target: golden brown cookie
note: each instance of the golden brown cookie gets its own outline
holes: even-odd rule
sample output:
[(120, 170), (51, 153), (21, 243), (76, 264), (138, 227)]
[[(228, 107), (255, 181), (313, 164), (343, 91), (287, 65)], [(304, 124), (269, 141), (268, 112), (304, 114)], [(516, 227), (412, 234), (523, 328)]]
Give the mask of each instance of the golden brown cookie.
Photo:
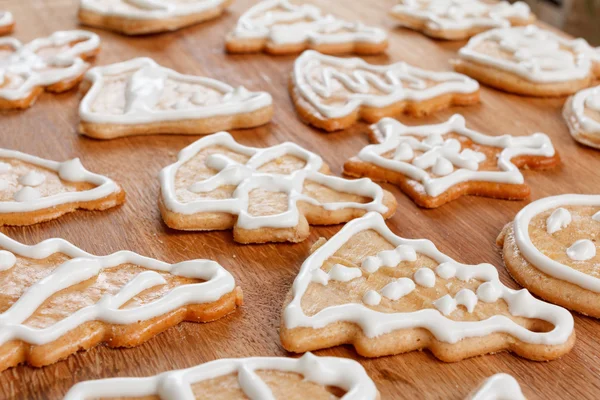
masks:
[(0, 225), (29, 225), (57, 218), (64, 214), (78, 209), (95, 210), (103, 210), (114, 207), (124, 202), (125, 193), (120, 186), (107, 177), (93, 173), (85, 169), (78, 158), (63, 162), (55, 162), (12, 150), (0, 149)]
[(179, 154), (177, 162), (164, 168), (160, 173), (161, 191), (159, 205), (163, 219), (168, 226), (175, 229), (203, 231), (233, 229), (234, 240), (241, 243), (285, 242), (301, 242), (309, 235), (309, 225), (327, 225), (343, 223), (360, 216), (369, 211), (379, 212), (387, 218), (394, 214), (397, 204), (393, 195), (368, 179), (350, 180), (329, 175), (329, 168), (319, 156), (293, 143), (288, 142), (266, 148), (255, 148), (238, 144), (226, 131), (200, 139), (182, 150)]
[(0, 234), (0, 357), (0, 371), (24, 363), (37, 367), (52, 364), (79, 351), (89, 349), (103, 342), (112, 347), (131, 347), (139, 345), (165, 330), (183, 321), (206, 322), (218, 319), (234, 311), (242, 302), (242, 292), (235, 284), (233, 277), (215, 261), (195, 260), (172, 264), (141, 256), (124, 250), (107, 256), (94, 256), (61, 239), (50, 239), (33, 246), (24, 245)]
[(449, 362), (458, 361), (469, 357), (502, 351), (510, 351), (530, 360), (550, 360), (558, 358), (570, 351), (575, 341), (573, 317), (567, 310), (534, 298), (527, 290), (513, 290), (501, 284), (496, 268), (491, 264), (468, 265), (459, 263), (442, 253), (429, 240), (412, 240), (400, 238), (391, 232), (379, 214), (370, 213), (347, 224), (335, 235), (311, 254), (302, 265), (284, 305), (280, 333), (282, 344), (286, 350), (299, 353), (351, 343), (362, 356), (375, 357), (396, 354), (428, 348), (439, 360)]
[(450, 72), (434, 72), (414, 67), (402, 62), (384, 66), (372, 65), (359, 58), (340, 58), (324, 55), (308, 49), (295, 62), (289, 86), (290, 93), (300, 118), (307, 123), (327, 131), (333, 131), (347, 128), (362, 119), (368, 122), (377, 122), (382, 118), (404, 113), (416, 116), (422, 116), (455, 105), (471, 105), (479, 102), (479, 84), (474, 80), (464, 75)]
[(600, 318), (600, 280), (597, 276), (597, 267), (600, 262), (600, 252), (597, 252), (600, 239), (600, 196), (569, 194), (544, 198), (533, 202), (520, 211), (513, 222), (507, 225), (499, 236), (497, 242), (502, 248), (506, 268), (516, 281), (536, 295), (551, 302), (586, 315)]
[(467, 128), (463, 117), (457, 114), (444, 123), (434, 125), (406, 126), (398, 121), (387, 118), (372, 126), (370, 134), (371, 141), (377, 143), (366, 147), (344, 164), (344, 174), (356, 177), (369, 177), (374, 180), (389, 182), (398, 186), (420, 207), (435, 208), (465, 195), (473, 195), (512, 200), (528, 199), (530, 191), (519, 168), (536, 169), (546, 169), (559, 165), (560, 159), (547, 135), (539, 133), (528, 136), (489, 136)]

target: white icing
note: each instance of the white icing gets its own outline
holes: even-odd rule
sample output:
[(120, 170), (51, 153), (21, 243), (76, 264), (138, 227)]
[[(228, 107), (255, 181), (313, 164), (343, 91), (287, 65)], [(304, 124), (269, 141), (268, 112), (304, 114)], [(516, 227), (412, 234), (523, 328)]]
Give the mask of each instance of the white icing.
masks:
[[(189, 304), (202, 304), (216, 301), (236, 288), (234, 279), (225, 269), (215, 262), (207, 260), (195, 260), (171, 264), (141, 256), (130, 251), (122, 251), (106, 256), (94, 256), (61, 239), (50, 239), (33, 246), (24, 245), (0, 233), (0, 247), (18, 256), (36, 260), (46, 258), (55, 253), (63, 253), (71, 258), (57, 267), (49, 274), (25, 290), (19, 299), (0, 315), (0, 345), (13, 340), (20, 340), (33, 345), (43, 345), (56, 340), (71, 330), (89, 321), (101, 321), (112, 324), (132, 324), (162, 315)], [(114, 294), (106, 294), (94, 304), (80, 309), (63, 319), (45, 328), (37, 328), (23, 324), (46, 300), (61, 290), (97, 276), (103, 270), (117, 267), (128, 263), (141, 266), (149, 270), (137, 275)], [(196, 279), (202, 279), (202, 283), (181, 285), (171, 290), (160, 298), (140, 306), (121, 308), (123, 304), (146, 289), (167, 283), (158, 272)]]
[(161, 400), (195, 400), (191, 387), (193, 384), (231, 374), (237, 374), (240, 387), (245, 395), (252, 400), (274, 400), (273, 393), (255, 372), (273, 370), (300, 374), (308, 381), (324, 386), (339, 387), (346, 392), (341, 400), (376, 400), (379, 396), (376, 386), (359, 363), (351, 359), (331, 357), (318, 357), (306, 352), (301, 358), (273, 357), (263, 357), (232, 359), (221, 359), (186, 369), (168, 371), (152, 377), (140, 378), (114, 378), (81, 382), (71, 388), (64, 400), (83, 400), (92, 398), (160, 396)]
[(449, 295), (447, 294), (442, 297), (441, 298), (434, 301), (433, 304), (437, 310), (439, 310), (443, 315), (447, 316), (451, 314), (456, 308), (456, 301)]
[(8, 11), (0, 11), (0, 27), (5, 27), (14, 23), (14, 19), (12, 13)]
[(329, 279), (342, 282), (346, 282), (358, 278), (362, 276), (362, 272), (360, 268), (352, 268), (339, 264), (335, 264), (329, 272)]
[(566, 250), (566, 252), (569, 258), (575, 261), (586, 261), (591, 259), (596, 256), (596, 246), (591, 240), (587, 239), (583, 239), (577, 241)]
[(359, 22), (353, 23), (344, 21), (329, 14), (325, 16), (317, 6), (307, 4), (297, 5), (291, 3), (287, 0), (265, 0), (258, 3), (245, 12), (239, 19), (235, 29), (229, 35), (228, 40), (253, 39), (263, 39), (278, 45), (284, 45), (306, 43), (317, 45), (322, 44), (332, 44), (354, 42), (381, 43), (387, 40), (387, 33), (380, 28), (366, 26)]
[[(181, 74), (159, 65), (150, 58), (136, 58), (127, 61), (90, 69), (85, 75), (85, 79), (91, 82), (92, 86), (80, 103), (79, 114), (82, 121), (86, 122), (123, 125), (148, 123), (164, 121), (190, 120), (247, 113), (259, 110), (272, 104), (272, 97), (267, 92), (251, 92), (242, 87), (235, 88), (218, 80), (202, 77)], [(220, 93), (220, 99), (214, 104), (193, 104), (186, 108), (155, 108), (160, 99), (168, 95), (164, 93), (166, 80), (174, 80), (179, 86), (181, 93), (169, 94), (169, 101), (175, 104), (178, 95), (183, 99), (201, 94), (185, 91), (186, 85), (193, 85), (195, 91), (201, 91), (203, 87)], [(93, 107), (96, 100), (112, 77), (127, 74), (125, 92), (125, 107), (122, 112), (116, 113), (97, 111)]]
[(414, 282), (410, 278), (402, 277), (388, 284), (382, 288), (381, 295), (391, 300), (397, 300), (405, 296), (413, 291), (416, 287)]
[(600, 222), (600, 211), (596, 213), (592, 216), (592, 218), (593, 220), (599, 222)]
[[(371, 128), (384, 139), (383, 143), (365, 146), (357, 155), (361, 160), (402, 174), (422, 184), (427, 195), (434, 197), (439, 196), (454, 185), (468, 181), (482, 181), (513, 184), (522, 184), (524, 180), (522, 173), (511, 161), (512, 158), (525, 155), (551, 157), (556, 153), (548, 136), (538, 132), (530, 136), (489, 136), (467, 128), (463, 116), (456, 114), (444, 123), (433, 125), (407, 126), (392, 118), (385, 118)], [(461, 152), (460, 142), (455, 139), (449, 139), (439, 143), (439, 139), (432, 142), (431, 134), (442, 135), (453, 132), (466, 137), (479, 145), (499, 147), (503, 149), (499, 155), (497, 164), (500, 171), (479, 170), (479, 163), (484, 160), (483, 154), (466, 149)], [(410, 161), (385, 158), (383, 155), (398, 148), (403, 142), (424, 153)], [(433, 168), (440, 157), (450, 161), (456, 169), (444, 176), (432, 176), (426, 169)]]
[(2, 174), (8, 172), (12, 169), (12, 166), (9, 164), (5, 162), (1, 162), (0, 160), (0, 174)]
[(9, 182), (3, 179), (0, 179), (0, 191), (3, 191), (9, 188), (10, 184)]
[(383, 251), (374, 256), (369, 256), (361, 263), (361, 267), (365, 272), (372, 273), (376, 272), (380, 267), (395, 267), (402, 262), (407, 261), (412, 262), (416, 261), (417, 255), (413, 248), (406, 246), (398, 246), (396, 249)]
[(448, 294), (433, 302), (433, 304), (442, 314), (447, 316), (451, 314), (456, 309), (458, 305), (462, 305), (466, 308), (469, 313), (472, 313), (474, 309), (478, 302), (478, 297), (472, 290), (468, 289), (461, 289), (455, 296), (454, 298)]
[(525, 396), (524, 396), (518, 383), (514, 377), (505, 373), (498, 373), (488, 378), (476, 392), (467, 399), (470, 400), (526, 400)]
[(92, 201), (106, 197), (120, 189), (115, 182), (104, 176), (90, 172), (84, 168), (78, 158), (63, 162), (58, 162), (44, 159), (24, 153), (0, 148), (0, 159), (17, 159), (57, 173), (61, 179), (77, 182), (88, 182), (96, 186), (90, 190), (66, 192), (42, 197), (37, 189), (26, 186), (15, 193), (15, 201), (0, 201), (0, 215), (4, 213), (27, 212), (49, 208), (68, 203)]
[(526, 21), (532, 18), (531, 10), (526, 3), (519, 1), (513, 4), (506, 1), (491, 2), (479, 0), (400, 0), (400, 3), (392, 8), (391, 13), (398, 16), (406, 16), (420, 21), (425, 24), (427, 33), (445, 30), (469, 30), (473, 28), (505, 28), (511, 25), (510, 19), (517, 19), (521, 21)]
[[(354, 112), (361, 106), (381, 108), (405, 101), (420, 102), (451, 93), (476, 93), (479, 89), (479, 83), (465, 75), (452, 72), (434, 72), (411, 66), (403, 62), (387, 65), (372, 65), (359, 58), (342, 58), (324, 55), (315, 51), (308, 50), (295, 60), (292, 77), (296, 89), (299, 95), (314, 107), (317, 112), (326, 118), (341, 118)], [(428, 87), (428, 81), (432, 81), (436, 84)], [(373, 93), (373, 89), (383, 93)], [(345, 89), (341, 94), (339, 89)]]
[(436, 278), (434, 272), (429, 268), (419, 268), (415, 273), (413, 278), (416, 283), (424, 287), (431, 288), (435, 286)]
[(437, 266), (435, 270), (436, 274), (442, 278), (447, 280), (453, 278), (456, 274), (457, 268), (453, 264), (449, 262), (445, 262)]
[(495, 285), (490, 282), (485, 282), (479, 286), (476, 293), (478, 299), (486, 303), (492, 303), (497, 301), (502, 295), (502, 291)]
[(571, 215), (568, 210), (561, 207), (552, 212), (552, 214), (547, 218), (546, 223), (546, 229), (549, 234), (552, 234), (561, 230), (567, 227), (571, 223), (572, 219)]
[[(352, 322), (361, 327), (365, 335), (371, 338), (397, 330), (417, 328), (428, 329), (436, 339), (448, 343), (455, 343), (467, 337), (479, 337), (498, 332), (502, 332), (528, 343), (550, 345), (564, 344), (573, 332), (574, 324), (572, 315), (565, 309), (539, 300), (530, 295), (527, 290), (513, 290), (501, 284), (496, 268), (491, 264), (469, 265), (461, 264), (438, 251), (431, 241), (423, 240), (413, 240), (400, 238), (392, 233), (387, 226), (382, 216), (376, 213), (369, 213), (363, 217), (349, 222), (335, 235), (306, 259), (301, 268), (292, 288), (292, 300), (285, 308), (283, 315), (283, 322), (286, 328), (307, 327), (319, 329), (340, 321)], [(494, 286), (508, 306), (509, 312), (514, 316), (539, 319), (549, 322), (555, 328), (546, 332), (534, 332), (502, 315), (495, 315), (482, 321), (457, 321), (446, 318), (436, 309), (423, 309), (418, 311), (390, 313), (377, 311), (358, 303), (345, 304), (328, 307), (312, 315), (305, 315), (301, 305), (302, 299), (311, 283), (312, 272), (338, 251), (346, 242), (359, 233), (373, 229), (394, 246), (406, 245), (414, 248), (416, 252), (430, 258), (439, 264), (450, 262), (457, 268), (456, 276), (463, 281), (476, 279)]]
[(362, 299), (363, 302), (368, 305), (374, 306), (380, 304), (381, 300), (381, 296), (377, 291), (373, 290), (368, 290), (364, 295)]
[[(516, 27), (490, 30), (479, 34), (470, 39), (466, 46), (460, 49), (458, 53), (460, 58), (509, 72), (529, 81), (537, 83), (555, 83), (587, 78), (592, 73), (593, 59), (597, 57), (594, 53), (594, 49), (583, 39), (567, 39), (549, 31), (537, 27), (533, 25), (525, 27)], [(510, 54), (511, 58), (501, 58), (483, 53), (477, 49), (483, 43), (494, 43), (504, 53)]]
[[(592, 116), (586, 115), (586, 110), (596, 113), (600, 113), (600, 86), (590, 88), (584, 89), (578, 92), (572, 97), (570, 101), (566, 102), (564, 107), (563, 114), (568, 125), (571, 135), (578, 141), (591, 147), (600, 148), (599, 144), (584, 137), (589, 135), (600, 136), (600, 119)], [(586, 135), (581, 135), (582, 132)]]
[[(8, 47), (12, 49), (11, 55), (0, 59), (0, 86), (0, 97), (10, 101), (14, 101), (26, 98), (38, 87), (51, 85), (59, 82), (73, 79), (83, 74), (89, 66), (80, 56), (94, 51), (100, 47), (100, 40), (98, 36), (91, 32), (80, 30), (59, 31), (46, 38), (38, 38), (24, 45), (14, 38), (0, 38), (0, 47)], [(45, 57), (38, 54), (39, 50), (51, 47), (63, 47), (67, 47), (51, 57)], [(74, 45), (69, 47), (71, 42), (78, 42)]]
[(116, 0), (112, 1), (100, 0), (80, 0), (80, 9), (104, 16), (118, 17), (136, 20), (146, 20), (165, 19), (177, 17), (182, 17), (193, 14), (205, 12), (215, 9), (223, 5), (226, 0), (192, 0), (188, 1), (150, 0)]
[(31, 186), (33, 187), (41, 185), (46, 179), (46, 178), (45, 174), (35, 171), (31, 170), (27, 174), (20, 176), (18, 180), (21, 185), (27, 186)]
[[(293, 143), (289, 142), (262, 149), (240, 145), (225, 131), (202, 138), (185, 148), (179, 153), (177, 162), (166, 167), (160, 173), (162, 199), (166, 208), (174, 212), (187, 215), (205, 212), (224, 212), (237, 215), (237, 226), (246, 229), (258, 229), (263, 227), (280, 228), (294, 227), (298, 224), (300, 212), (296, 203), (303, 202), (329, 210), (353, 209), (385, 213), (388, 209), (383, 203), (383, 189), (369, 179), (349, 180), (319, 173), (324, 161), (318, 156)], [(231, 198), (221, 199), (199, 198), (187, 203), (180, 202), (176, 196), (175, 177), (179, 168), (203, 149), (212, 146), (221, 146), (251, 157), (245, 164), (240, 164), (221, 154), (214, 154), (207, 158), (207, 165), (214, 169), (218, 170), (217, 174), (206, 179), (193, 184), (188, 190), (198, 193), (208, 192), (225, 185), (233, 185), (237, 186)], [(262, 188), (269, 191), (288, 193), (288, 209), (282, 213), (263, 216), (253, 216), (248, 212), (250, 191), (257, 188)], [(305, 181), (312, 181), (335, 190), (371, 198), (370, 202), (365, 203), (351, 202), (335, 202), (321, 203), (309, 196), (302, 193)], [(295, 156), (307, 162), (304, 167), (287, 175), (259, 172), (261, 166), (286, 154)]]
[[(556, 261), (542, 253), (539, 249), (534, 246), (529, 234), (529, 227), (530, 223), (534, 217), (546, 211), (565, 206), (600, 206), (600, 195), (589, 195), (568, 194), (544, 198), (531, 203), (521, 210), (515, 218), (513, 227), (515, 235), (515, 242), (523, 257), (536, 268), (545, 273), (555, 278), (569, 282), (596, 293), (600, 293), (600, 279), (582, 272)], [(595, 236), (596, 238), (600, 233), (600, 226)]]
[(4, 250), (0, 250), (0, 271), (5, 271), (12, 268), (16, 263), (17, 260), (15, 255), (12, 253), (8, 251)]

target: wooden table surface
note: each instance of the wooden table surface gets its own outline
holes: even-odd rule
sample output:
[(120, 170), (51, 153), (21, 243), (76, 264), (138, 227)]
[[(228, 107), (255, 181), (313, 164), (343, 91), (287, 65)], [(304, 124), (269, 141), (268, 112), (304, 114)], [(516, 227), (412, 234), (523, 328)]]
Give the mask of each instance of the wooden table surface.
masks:
[[(157, 206), (159, 170), (173, 162), (179, 150), (200, 136), (151, 136), (99, 141), (77, 135), (77, 109), (81, 96), (76, 90), (61, 95), (43, 94), (30, 110), (1, 114), (0, 145), (58, 161), (80, 156), (87, 169), (110, 176), (121, 184), (128, 194), (124, 206), (105, 212), (75, 212), (50, 222), (28, 227), (1, 228), (9, 236), (29, 244), (59, 236), (90, 252), (101, 255), (125, 249), (170, 262), (199, 258), (215, 259), (231, 272), (245, 292), (245, 305), (232, 315), (210, 324), (182, 323), (134, 349), (112, 349), (101, 346), (41, 369), (21, 366), (0, 373), (0, 398), (39, 399), (61, 398), (74, 383), (88, 379), (123, 376), (145, 376), (226, 357), (287, 356), (280, 344), (278, 330), (283, 300), (312, 244), (320, 237), (332, 237), (342, 226), (312, 228), (311, 236), (301, 244), (240, 245), (233, 242), (231, 232), (185, 233), (168, 229), (162, 221)], [(275, 116), (271, 124), (256, 129), (232, 132), (243, 145), (266, 146), (290, 140), (321, 154), (338, 175), (344, 161), (367, 144), (365, 123), (334, 134), (324, 134), (299, 122), (288, 95), (287, 81), (295, 56), (229, 55), (224, 53), (224, 36), (253, 1), (237, 0), (228, 13), (216, 20), (171, 33), (133, 38), (94, 29), (102, 38), (102, 50), (94, 65), (103, 65), (139, 56), (150, 56), (160, 64), (183, 73), (204, 75), (253, 90), (268, 90), (274, 97)], [(508, 353), (478, 357), (451, 364), (442, 363), (425, 351), (375, 359), (360, 358), (350, 346), (318, 351), (317, 355), (331, 355), (359, 359), (375, 382), (384, 399), (462, 399), (485, 378), (500, 371), (515, 375), (529, 399), (588, 399), (600, 398), (599, 321), (576, 315), (577, 342), (573, 350), (560, 360), (544, 363), (532, 362)], [(548, 133), (562, 157), (562, 166), (550, 171), (524, 171), (525, 180), (532, 188), (532, 199), (565, 193), (600, 193), (600, 153), (576, 144), (570, 136), (560, 114), (564, 99), (529, 99), (483, 88), (481, 105), (450, 109), (425, 119), (398, 117), (407, 124), (442, 122), (455, 112), (462, 112), (471, 128), (492, 134), (526, 135), (537, 131)], [(393, 231), (407, 238), (429, 238), (445, 253), (464, 263), (492, 262), (499, 269), (503, 282), (517, 288), (504, 269), (495, 240), (502, 227), (527, 203), (465, 197), (434, 210), (419, 209), (394, 186), (386, 186), (400, 202), (396, 215), (388, 222)], [(397, 28), (387, 13), (395, 0), (359, 1), (320, 1), (314, 2), (346, 19), (358, 19), (390, 30), (390, 46), (386, 55), (365, 58), (372, 63), (403, 61), (434, 70), (449, 70), (449, 61), (464, 42), (438, 42), (411, 31)], [(18, 24), (14, 36), (25, 41), (60, 30), (80, 28), (76, 20), (77, 0), (3, 0), (0, 7), (12, 11)]]

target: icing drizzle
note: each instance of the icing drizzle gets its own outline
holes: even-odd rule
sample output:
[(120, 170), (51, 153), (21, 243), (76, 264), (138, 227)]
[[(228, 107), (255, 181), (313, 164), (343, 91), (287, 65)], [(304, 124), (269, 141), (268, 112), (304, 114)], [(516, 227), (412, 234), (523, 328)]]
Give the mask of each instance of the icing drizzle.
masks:
[(589, 146), (600, 148), (600, 145), (588, 140), (578, 133), (582, 130), (585, 134), (592, 135), (600, 135), (600, 119), (595, 118), (586, 114), (586, 109), (596, 113), (600, 113), (600, 86), (584, 89), (576, 93), (571, 100), (566, 103), (563, 114), (568, 123), (571, 134), (579, 141)]
[[(361, 106), (382, 108), (403, 101), (422, 101), (450, 93), (473, 93), (479, 91), (479, 83), (465, 75), (452, 72), (433, 72), (411, 66), (403, 62), (383, 66), (370, 64), (359, 58), (341, 58), (325, 55), (308, 49), (295, 62), (292, 78), (298, 93), (326, 118), (339, 118), (350, 114)], [(333, 105), (329, 100), (335, 100)], [(373, 94), (373, 89), (378, 92)], [(434, 85), (428, 85), (433, 81)]]
[[(512, 158), (523, 155), (552, 157), (555, 153), (554, 147), (546, 134), (536, 133), (530, 136), (489, 136), (467, 128), (463, 116), (455, 114), (447, 122), (435, 125), (406, 126), (394, 119), (386, 118), (372, 126), (373, 130), (382, 134), (385, 140), (381, 143), (367, 146), (359, 152), (358, 158), (386, 169), (398, 172), (422, 184), (427, 195), (434, 197), (439, 195), (458, 183), (469, 181), (484, 181), (517, 184), (522, 184), (524, 180), (522, 173), (511, 161)], [(460, 142), (454, 138), (445, 140), (440, 136), (453, 132), (466, 137), (480, 145), (499, 147), (503, 149), (498, 158), (498, 167), (501, 171), (479, 171), (479, 163), (485, 160), (485, 155), (468, 149), (461, 150)], [(424, 153), (410, 160), (407, 155), (407, 147)], [(389, 159), (382, 155), (391, 151), (401, 152), (402, 156)], [(431, 173), (426, 170), (432, 168)]]
[(116, 16), (131, 19), (143, 20), (164, 19), (168, 18), (179, 17), (202, 12), (217, 8), (223, 4), (225, 0), (195, 0), (180, 2), (182, 1), (156, 0), (120, 0), (108, 2), (103, 0), (80, 0), (80, 8), (98, 14), (108, 16)]
[(223, 359), (210, 362), (186, 369), (169, 371), (148, 378), (114, 378), (81, 382), (72, 387), (64, 400), (83, 400), (91, 397), (113, 397), (130, 396), (137, 397), (157, 395), (164, 400), (195, 400), (191, 385), (237, 372), (238, 382), (245, 395), (252, 400), (275, 400), (272, 392), (255, 372), (271, 370), (296, 373), (303, 376), (305, 380), (321, 385), (339, 387), (347, 392), (342, 400), (375, 400), (379, 397), (376, 386), (359, 363), (350, 359), (331, 357), (318, 357), (306, 352), (301, 358), (271, 357), (260, 357), (240, 359)]
[[(526, 290), (513, 290), (501, 284), (496, 268), (490, 264), (480, 264), (476, 266), (462, 264), (439, 252), (433, 243), (427, 240), (413, 240), (400, 238), (390, 231), (381, 215), (376, 213), (369, 213), (365, 216), (347, 223), (338, 233), (305, 260), (293, 285), (291, 302), (284, 308), (283, 321), (286, 328), (307, 327), (318, 329), (339, 321), (351, 322), (360, 326), (367, 337), (374, 337), (401, 329), (424, 328), (431, 332), (438, 340), (449, 343), (456, 343), (464, 338), (484, 336), (497, 332), (507, 333), (526, 343), (553, 345), (565, 343), (571, 335), (574, 325), (573, 318), (568, 311), (560, 307), (536, 299)], [(496, 315), (481, 321), (460, 321), (448, 319), (436, 309), (424, 309), (414, 312), (405, 312), (391, 313), (379, 312), (362, 304), (352, 303), (328, 307), (310, 316), (305, 314), (301, 305), (302, 298), (312, 282), (311, 278), (313, 271), (317, 269), (353, 236), (365, 230), (374, 230), (394, 246), (405, 245), (441, 264), (450, 263), (454, 269), (456, 278), (465, 281), (475, 279), (483, 281), (480, 287), (487, 296), (480, 296), (478, 288), (476, 297), (483, 301), (493, 300), (489, 295), (491, 291), (496, 292), (495, 301), (501, 298), (508, 304), (509, 312), (514, 316), (541, 319), (549, 322), (555, 327), (549, 332), (533, 332), (504, 316)], [(472, 292), (456, 296), (455, 301), (472, 308), (473, 296)]]
[(468, 400), (526, 400), (522, 392), (519, 384), (514, 377), (505, 373), (498, 373), (488, 378), (476, 392), (476, 393), (469, 397)]
[[(167, 209), (185, 215), (206, 212), (224, 212), (238, 216), (237, 225), (244, 229), (258, 229), (263, 227), (282, 228), (294, 227), (298, 224), (300, 212), (297, 206), (298, 201), (321, 207), (326, 210), (336, 210), (348, 208), (385, 213), (388, 209), (383, 203), (383, 189), (368, 179), (350, 180), (323, 174), (318, 172), (324, 164), (319, 156), (293, 143), (289, 142), (262, 149), (240, 145), (226, 132), (221, 132), (203, 138), (185, 148), (179, 153), (177, 162), (164, 168), (160, 174), (162, 199)], [(223, 199), (214, 199), (202, 198), (186, 203), (179, 202), (175, 193), (175, 178), (179, 168), (203, 149), (212, 146), (221, 146), (251, 157), (245, 164), (240, 164), (221, 154), (214, 154), (208, 157), (206, 161), (208, 167), (218, 170), (218, 174), (190, 185), (189, 190), (198, 193), (208, 192), (225, 185), (233, 185), (237, 186), (231, 198)], [(288, 209), (282, 213), (264, 216), (253, 216), (248, 211), (250, 190), (261, 188), (275, 192), (285, 192), (288, 196)], [(326, 186), (335, 190), (372, 198), (369, 203), (345, 202), (334, 202), (322, 203), (303, 193), (304, 182), (308, 180)], [(275, 173), (266, 173), (257, 171), (261, 166), (287, 154), (295, 156), (305, 161), (304, 167), (287, 175)]]

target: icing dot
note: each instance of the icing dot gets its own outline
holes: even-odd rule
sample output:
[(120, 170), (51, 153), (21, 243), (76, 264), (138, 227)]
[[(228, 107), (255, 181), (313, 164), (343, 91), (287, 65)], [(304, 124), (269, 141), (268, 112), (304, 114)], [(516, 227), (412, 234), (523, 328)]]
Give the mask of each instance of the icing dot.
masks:
[(369, 273), (373, 273), (375, 272), (381, 267), (382, 263), (380, 259), (376, 257), (372, 256), (370, 256), (365, 259), (361, 264), (361, 268), (365, 271)]
[(592, 218), (595, 222), (596, 221), (600, 222), (600, 211), (598, 212), (592, 216)]
[(36, 189), (28, 186), (25, 186), (14, 194), (14, 199), (19, 202), (24, 202), (36, 200), (40, 198), (41, 196), (40, 192)]
[(443, 157), (439, 157), (436, 161), (434, 167), (433, 165), (432, 172), (436, 175), (441, 176), (445, 176), (453, 172), (454, 168), (452, 163), (447, 159)]
[(566, 252), (569, 258), (576, 261), (586, 261), (596, 256), (596, 249), (595, 244), (591, 241), (587, 239), (583, 239), (575, 242), (572, 246), (568, 248)]
[(546, 229), (549, 234), (552, 234), (558, 231), (567, 227), (572, 221), (572, 217), (568, 210), (561, 207), (553, 211), (551, 215), (547, 218), (546, 223)]
[(444, 143), (444, 139), (441, 135), (437, 133), (434, 133), (429, 135), (421, 142), (431, 147), (443, 144)]
[(35, 187), (41, 185), (46, 179), (46, 178), (45, 174), (35, 171), (31, 170), (33, 171), (29, 171), (27, 174), (19, 176), (19, 183), (22, 185)]
[(478, 287), (477, 291), (477, 295), (478, 299), (486, 303), (492, 303), (498, 300), (502, 293), (492, 282), (485, 282)]
[(468, 148), (463, 150), (460, 154), (464, 159), (473, 160), (477, 162), (478, 163), (482, 162), (486, 160), (486, 156), (484, 153), (475, 151), (471, 149)]
[(312, 276), (311, 281), (317, 283), (319, 283), (323, 285), (327, 285), (329, 280), (329, 275), (324, 271), (320, 268), (318, 268), (312, 272)]
[(0, 162), (0, 173), (5, 173), (11, 170), (12, 168), (13, 167), (9, 164), (5, 162)]
[(16, 260), (17, 260), (14, 254), (8, 251), (4, 250), (0, 250), (0, 271), (5, 271), (11, 268), (16, 264)]
[(436, 271), (437, 275), (444, 279), (450, 279), (454, 277), (456, 273), (456, 267), (450, 262), (446, 262), (441, 264), (436, 268)]
[(58, 172), (59, 177), (63, 180), (68, 181), (76, 182), (85, 180), (85, 175), (87, 171), (85, 169), (78, 158), (77, 158), (61, 163)]
[(474, 309), (478, 302), (478, 298), (476, 294), (472, 290), (468, 289), (462, 289), (456, 294), (455, 299), (456, 303), (465, 306), (465, 307), (469, 313), (472, 313)]
[(375, 291), (373, 290), (368, 290), (364, 295), (362, 299), (362, 300), (365, 304), (373, 306), (378, 305), (381, 301), (381, 295)]
[(412, 148), (409, 143), (405, 142), (402, 142), (397, 148), (394, 154), (394, 159), (400, 161), (407, 161), (411, 160), (414, 156), (414, 152)]
[(414, 277), (414, 281), (418, 284), (425, 287), (430, 288), (435, 286), (436, 278), (434, 272), (429, 268), (421, 268), (415, 272)]
[(358, 268), (352, 268), (339, 264), (335, 264), (329, 272), (329, 279), (342, 282), (347, 282), (362, 276), (362, 271)]
[(381, 294), (385, 297), (391, 300), (397, 300), (402, 297), (412, 292), (416, 287), (414, 282), (409, 278), (403, 277), (386, 285), (381, 291)]
[(450, 295), (446, 294), (446, 295), (440, 298), (433, 302), (434, 307), (437, 309), (444, 315), (450, 315), (456, 308), (456, 302)]

